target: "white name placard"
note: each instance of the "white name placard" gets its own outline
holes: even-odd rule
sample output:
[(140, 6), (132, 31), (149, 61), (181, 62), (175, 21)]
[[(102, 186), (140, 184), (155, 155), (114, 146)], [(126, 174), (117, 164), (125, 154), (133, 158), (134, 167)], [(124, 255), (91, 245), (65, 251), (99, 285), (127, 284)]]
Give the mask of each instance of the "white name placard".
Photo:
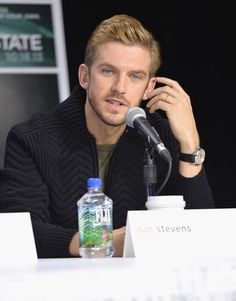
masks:
[(175, 259), (184, 260), (231, 259), (236, 259), (236, 208), (229, 209), (196, 209), (174, 210), (162, 210), (150, 211), (146, 210), (140, 211), (128, 211), (125, 240), (123, 257), (151, 258), (177, 260)]
[(0, 268), (2, 265), (11, 266), (28, 266), (35, 265), (38, 261), (37, 255), (31, 220), (29, 212), (13, 212), (11, 213), (0, 213)]

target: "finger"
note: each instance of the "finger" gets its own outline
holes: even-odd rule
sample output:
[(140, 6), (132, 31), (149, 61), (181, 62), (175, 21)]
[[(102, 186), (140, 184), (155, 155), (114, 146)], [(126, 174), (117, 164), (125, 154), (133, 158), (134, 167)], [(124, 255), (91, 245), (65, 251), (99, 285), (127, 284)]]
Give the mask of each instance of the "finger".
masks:
[(164, 87), (159, 87), (155, 89), (152, 91), (147, 95), (148, 99), (150, 99), (154, 97), (158, 97), (156, 98), (159, 99), (165, 100), (165, 99), (167, 95), (171, 95), (173, 98), (177, 98), (180, 96), (178, 95), (183, 95), (178, 91), (174, 89), (169, 86), (162, 86)]
[(157, 83), (161, 83), (166, 85), (170, 87), (175, 89), (181, 93), (187, 94), (186, 93), (179, 83), (175, 80), (165, 77), (156, 77), (156, 79)]
[(167, 111), (172, 104), (164, 101), (165, 100), (155, 100), (157, 101), (152, 101), (152, 102), (150, 105), (148, 102), (147, 107), (148, 108), (150, 113), (152, 113), (159, 109), (166, 111)]
[[(180, 102), (186, 103), (189, 106), (191, 106), (191, 102), (190, 98), (188, 94), (182, 91), (178, 91), (175, 89), (168, 86), (165, 86), (157, 88), (148, 95), (148, 98), (150, 98), (150, 100), (147, 106), (147, 107), (152, 105), (155, 101), (160, 100), (165, 101), (172, 104)], [(167, 95), (169, 95), (168, 99), (167, 96)]]
[(167, 93), (160, 93), (162, 94), (158, 94), (154, 96), (154, 97), (149, 100), (146, 106), (148, 108), (150, 108), (155, 104), (161, 101), (167, 103), (172, 103), (172, 102), (174, 99), (172, 95)]

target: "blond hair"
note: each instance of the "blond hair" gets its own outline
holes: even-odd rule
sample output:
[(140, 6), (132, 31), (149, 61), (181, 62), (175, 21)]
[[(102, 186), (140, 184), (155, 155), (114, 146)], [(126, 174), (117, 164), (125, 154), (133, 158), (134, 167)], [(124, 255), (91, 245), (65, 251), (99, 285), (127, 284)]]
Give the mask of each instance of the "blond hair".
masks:
[(161, 64), (160, 46), (153, 36), (151, 32), (144, 28), (140, 21), (133, 17), (124, 14), (120, 14), (104, 20), (98, 25), (91, 35), (88, 41), (85, 53), (85, 63), (90, 67), (95, 58), (96, 50), (98, 46), (104, 43), (114, 41), (122, 42), (126, 45), (139, 45), (146, 48), (150, 51), (151, 56), (151, 60), (150, 73), (153, 77), (159, 68)]

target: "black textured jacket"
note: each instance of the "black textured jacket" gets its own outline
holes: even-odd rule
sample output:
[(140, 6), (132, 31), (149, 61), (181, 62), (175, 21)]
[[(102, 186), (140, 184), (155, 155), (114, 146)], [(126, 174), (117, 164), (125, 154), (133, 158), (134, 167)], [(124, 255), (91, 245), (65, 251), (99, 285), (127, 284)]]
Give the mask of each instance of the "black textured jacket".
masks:
[[(98, 162), (95, 139), (89, 133), (86, 127), (84, 107), (85, 100), (80, 94), (80, 87), (75, 87), (70, 97), (58, 105), (53, 111), (35, 114), (30, 120), (17, 125), (10, 130), (7, 140), (4, 168), (0, 172), (0, 208), (1, 212), (12, 211), (30, 211), (32, 219), (38, 257), (69, 257), (69, 243), (74, 233), (78, 230), (77, 217), (77, 201), (86, 191), (87, 177), (98, 177)], [(113, 199), (113, 213), (114, 229), (126, 224), (127, 210), (138, 209), (145, 209), (146, 194), (143, 178), (143, 161), (145, 146), (144, 140), (134, 128), (128, 128), (121, 138), (114, 151), (109, 167), (108, 175), (104, 192)], [(170, 130), (167, 119), (163, 118), (157, 113), (147, 115), (148, 120), (157, 130), (166, 147), (170, 150), (173, 161), (172, 171), (169, 179), (161, 194), (183, 194), (187, 208), (207, 208), (214, 207), (213, 197), (204, 170), (194, 178), (183, 178), (178, 171), (178, 145)], [(167, 173), (168, 165), (158, 154), (156, 158), (158, 184), (162, 183)]]

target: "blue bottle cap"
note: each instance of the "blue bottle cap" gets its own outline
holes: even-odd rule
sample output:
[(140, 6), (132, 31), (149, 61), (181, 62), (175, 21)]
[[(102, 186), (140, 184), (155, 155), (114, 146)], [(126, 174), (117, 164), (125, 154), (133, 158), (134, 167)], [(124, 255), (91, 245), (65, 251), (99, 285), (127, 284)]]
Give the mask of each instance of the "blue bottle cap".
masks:
[(87, 186), (88, 188), (93, 187), (101, 187), (102, 182), (100, 178), (89, 178), (87, 181)]

